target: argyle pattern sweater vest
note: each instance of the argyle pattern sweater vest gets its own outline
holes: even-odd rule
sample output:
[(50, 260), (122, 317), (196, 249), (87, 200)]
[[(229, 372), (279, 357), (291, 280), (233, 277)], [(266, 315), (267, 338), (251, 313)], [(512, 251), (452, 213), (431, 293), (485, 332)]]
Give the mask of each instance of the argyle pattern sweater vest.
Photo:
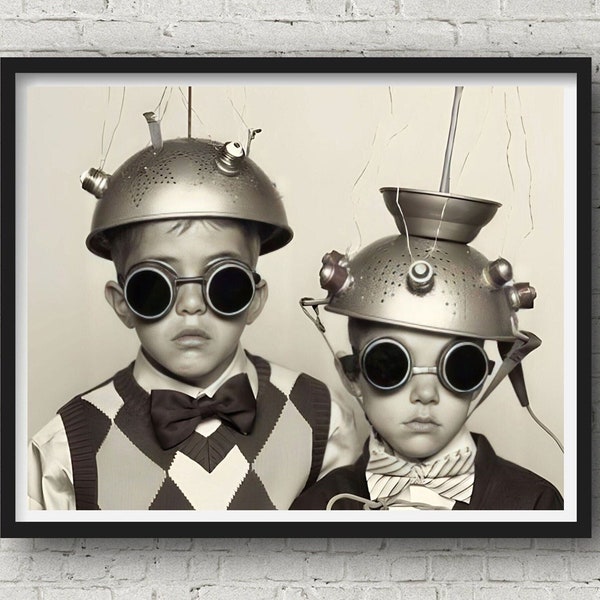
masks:
[(269, 363), (260, 357), (248, 355), (258, 372), (257, 415), (253, 431), (246, 437), (223, 423), (208, 437), (195, 433), (173, 449), (163, 450), (156, 439), (151, 421), (149, 395), (135, 382), (132, 365), (117, 373), (113, 378), (91, 391), (76, 397), (59, 410), (66, 431), (72, 462), (77, 510), (162, 510), (287, 509), (304, 488), (315, 482), (320, 472), (329, 432), (330, 412), (330, 394), (325, 385), (305, 374), (299, 374)]

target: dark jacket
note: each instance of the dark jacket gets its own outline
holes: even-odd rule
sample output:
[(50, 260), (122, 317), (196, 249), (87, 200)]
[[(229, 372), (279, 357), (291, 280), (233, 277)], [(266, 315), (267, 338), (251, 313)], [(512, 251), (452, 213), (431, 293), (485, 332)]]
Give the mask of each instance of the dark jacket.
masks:
[[(545, 479), (526, 469), (497, 456), (487, 439), (481, 434), (472, 433), (477, 447), (473, 493), (469, 504), (457, 501), (452, 510), (562, 510), (564, 501), (557, 489)], [(365, 498), (369, 496), (365, 475), (369, 454), (367, 441), (364, 452), (353, 465), (336, 469), (324, 477), (298, 497), (290, 508), (298, 510), (324, 510), (329, 500), (334, 496), (341, 493), (349, 493)], [(358, 510), (363, 508), (362, 503), (349, 499), (341, 499), (333, 505), (333, 510)]]

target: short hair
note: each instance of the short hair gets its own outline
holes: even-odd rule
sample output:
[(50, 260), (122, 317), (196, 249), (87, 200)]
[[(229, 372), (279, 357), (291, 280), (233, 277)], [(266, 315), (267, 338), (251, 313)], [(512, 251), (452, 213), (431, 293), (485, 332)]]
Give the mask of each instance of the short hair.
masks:
[(349, 317), (347, 325), (348, 329), (348, 335), (351, 346), (353, 351), (357, 353), (360, 349), (356, 347), (356, 342), (358, 335), (366, 330), (369, 326), (373, 324), (372, 322), (365, 319), (354, 317)]
[[(171, 220), (173, 226), (167, 231), (180, 235), (189, 229), (195, 222), (200, 221), (210, 227), (217, 229), (224, 229), (228, 227), (236, 227), (241, 228), (248, 243), (248, 248), (250, 252), (251, 262), (250, 267), (255, 268), (260, 253), (261, 241), (258, 225), (251, 221), (239, 219), (203, 217), (192, 218), (175, 219)], [(139, 242), (144, 227), (161, 222), (166, 220), (159, 221), (155, 220), (136, 223), (117, 227), (104, 233), (109, 244), (111, 257), (118, 275), (125, 275), (122, 271), (131, 249)]]

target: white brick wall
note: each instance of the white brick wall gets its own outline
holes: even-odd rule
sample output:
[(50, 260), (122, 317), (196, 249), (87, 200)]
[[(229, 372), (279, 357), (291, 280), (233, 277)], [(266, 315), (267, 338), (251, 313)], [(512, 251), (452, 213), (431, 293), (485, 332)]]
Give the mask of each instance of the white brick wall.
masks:
[[(581, 600), (600, 599), (600, 536), (587, 540), (322, 539), (226, 540), (212, 539), (135, 539), (131, 540), (71, 539), (0, 540), (0, 600), (226, 600), (249, 597), (253, 600)], [(598, 184), (600, 140), (600, 0), (223, 0), (133, 0), (0, 0), (0, 55), (202, 55), (269, 54), (470, 56), (545, 55), (591, 55), (594, 60), (594, 182)], [(594, 241), (593, 310), (593, 336), (600, 340), (600, 250)], [(595, 342), (593, 362), (593, 398), (599, 398), (600, 346)], [(592, 210), (594, 232), (600, 232), (600, 211)], [(600, 422), (594, 420), (594, 447), (600, 443)], [(596, 469), (594, 491), (596, 504), (600, 493)], [(594, 190), (592, 206), (600, 206), (599, 194)], [(597, 525), (600, 514), (595, 506), (594, 519)]]

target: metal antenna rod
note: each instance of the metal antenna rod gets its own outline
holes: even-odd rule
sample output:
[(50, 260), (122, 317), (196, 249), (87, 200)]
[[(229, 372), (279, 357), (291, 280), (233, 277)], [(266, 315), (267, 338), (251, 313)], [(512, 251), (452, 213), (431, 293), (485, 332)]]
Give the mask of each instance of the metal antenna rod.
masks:
[(192, 120), (192, 87), (188, 85), (188, 138), (191, 138)]
[(456, 86), (453, 103), (450, 126), (445, 154), (443, 170), (439, 191), (443, 193), (449, 193), (450, 175), (450, 167), (457, 124), (460, 102), (464, 86)]

